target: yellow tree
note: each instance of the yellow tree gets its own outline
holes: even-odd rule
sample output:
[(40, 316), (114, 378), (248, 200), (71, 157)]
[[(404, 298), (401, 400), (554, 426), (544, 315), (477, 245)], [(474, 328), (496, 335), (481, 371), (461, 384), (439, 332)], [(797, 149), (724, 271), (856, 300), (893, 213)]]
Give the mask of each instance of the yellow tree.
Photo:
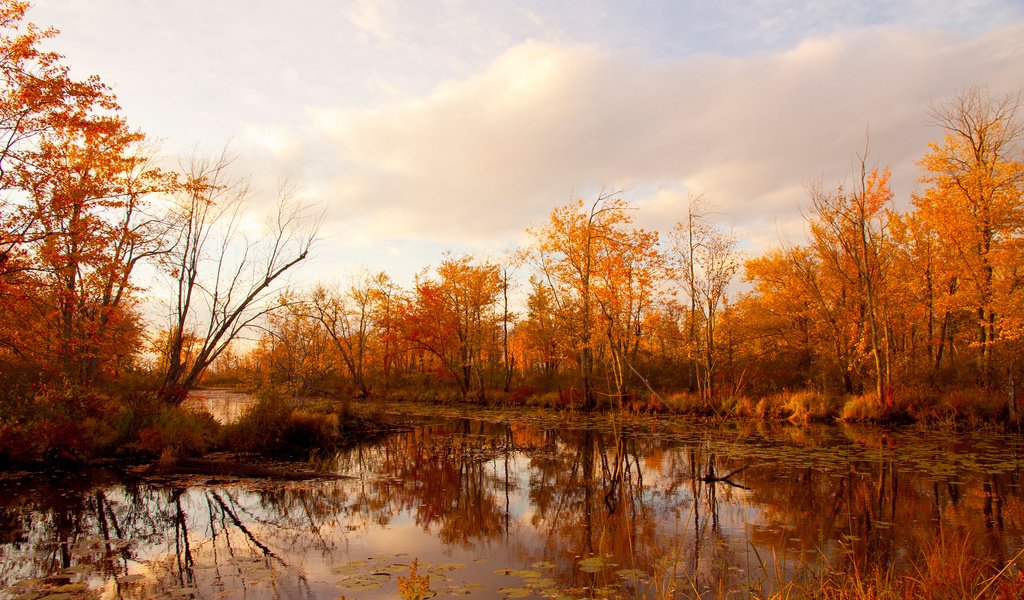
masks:
[(346, 291), (332, 290), (321, 284), (315, 288), (307, 301), (310, 311), (332, 342), (354, 385), (358, 389), (359, 398), (368, 398), (370, 391), (367, 381), (366, 365), (374, 331), (373, 313), (375, 288), (373, 279), (365, 275), (357, 277)]
[[(290, 393), (301, 396), (324, 391), (329, 378), (337, 371), (332, 356), (332, 340), (316, 316), (311, 313), (308, 299), (294, 293), (285, 292), (278, 297), (276, 309), (268, 314), (257, 346), (251, 353), (250, 360), (256, 369), (260, 384), (285, 385)], [(195, 345), (201, 353), (202, 343)]]
[(814, 186), (810, 191), (813, 212), (810, 218), (812, 247), (826, 269), (852, 291), (856, 330), (860, 339), (852, 340), (856, 345), (866, 347), (872, 357), (876, 399), (881, 402), (886, 398), (886, 390), (891, 384), (889, 324), (887, 317), (887, 278), (891, 254), (891, 242), (888, 230), (890, 220), (887, 209), (893, 199), (889, 184), (889, 169), (868, 171), (862, 156), (859, 177), (852, 191), (848, 191), (842, 186), (830, 191)]
[(616, 397), (621, 401), (626, 393), (628, 380), (635, 378), (646, 380), (636, 368), (637, 356), (644, 333), (644, 318), (658, 298), (659, 283), (664, 279), (664, 258), (658, 247), (658, 233), (635, 228), (629, 228), (618, 232), (615, 243), (598, 246), (600, 268), (595, 274), (594, 296), (600, 311), (599, 325), (603, 330), (609, 356), (609, 364)]
[(933, 117), (946, 132), (942, 143), (932, 143), (920, 164), (925, 171), (920, 180), (928, 186), (924, 193), (914, 197), (913, 201), (921, 215), (937, 233), (942, 242), (942, 258), (957, 265), (957, 304), (974, 312), (979, 378), (986, 386), (993, 383), (993, 350), (998, 342), (1003, 319), (1015, 317), (1021, 308), (1009, 299), (1019, 287), (1020, 255), (1018, 245), (1024, 223), (1024, 168), (1020, 153), (1022, 126), (1016, 115), (1021, 103), (1018, 95), (995, 97), (985, 89), (971, 88), (958, 93), (949, 101), (933, 110)]
[(527, 354), (522, 367), (537, 372), (545, 381), (551, 381), (557, 372), (562, 361), (565, 343), (561, 337), (563, 329), (559, 326), (557, 313), (551, 291), (546, 282), (532, 274), (529, 279), (531, 290), (527, 298), (526, 317), (516, 326), (516, 332), (520, 338)]
[(649, 304), (653, 288), (652, 280), (658, 260), (655, 235), (632, 227), (629, 203), (612, 194), (602, 194), (587, 207), (580, 199), (555, 208), (546, 226), (527, 230), (533, 239), (531, 256), (548, 288), (568, 345), (567, 354), (576, 356), (584, 410), (596, 408), (594, 373), (597, 353), (611, 337), (623, 352), (608, 348), (610, 354), (625, 367), (631, 338), (623, 337), (622, 328), (642, 322), (639, 316)]
[(952, 364), (954, 342), (965, 311), (956, 307), (957, 277), (956, 263), (947, 260), (939, 234), (929, 221), (923, 218), (921, 212), (913, 211), (892, 220), (893, 246), (894, 250), (891, 279), (902, 283), (898, 286), (889, 286), (889, 293), (894, 296), (901, 309), (897, 319), (894, 314), (893, 322), (911, 330), (904, 335), (909, 336), (908, 365), (933, 384), (937, 383), (945, 365)]
[(449, 307), (455, 312), (462, 374), (467, 389), (474, 387), (481, 401), (485, 399), (485, 365), (490, 357), (497, 357), (500, 353), (496, 347), (497, 333), (502, 317), (498, 310), (498, 301), (503, 289), (502, 278), (499, 266), (488, 261), (474, 263), (472, 256), (466, 255), (461, 257), (449, 257), (436, 269), (442, 284), (441, 288)]
[(786, 354), (789, 362), (805, 370), (808, 383), (816, 373), (811, 370), (817, 364), (826, 372), (831, 370), (841, 381), (845, 392), (854, 392), (856, 385), (854, 375), (862, 358), (856, 342), (860, 337), (862, 328), (854, 293), (846, 279), (824, 265), (822, 259), (812, 248), (797, 246), (771, 251), (746, 263), (745, 279), (753, 284), (753, 290), (743, 298), (743, 309), (754, 318), (748, 319), (757, 330), (749, 334), (749, 338), (764, 341), (760, 344), (766, 356)]
[(376, 325), (374, 338), (379, 347), (379, 357), (380, 361), (378, 365), (383, 384), (385, 388), (389, 386), (396, 359), (402, 354), (401, 337), (397, 324), (403, 291), (390, 278), (386, 273), (380, 272), (370, 278), (371, 319)]
[(750, 374), (753, 382), (771, 381), (778, 387), (807, 385), (813, 378), (812, 368), (825, 348), (829, 348), (829, 336), (823, 336), (813, 277), (807, 278), (817, 270), (809, 265), (805, 249), (792, 248), (787, 250), (771, 249), (761, 256), (746, 260), (743, 279), (752, 284), (752, 289), (732, 308), (744, 315), (748, 330), (746, 346), (756, 370)]
[(498, 311), (498, 299), (502, 292), (502, 280), (498, 266), (489, 262), (476, 262), (471, 255), (447, 257), (436, 270), (436, 279), (423, 274), (417, 280), (414, 294), (407, 299), (402, 310), (401, 327), (404, 340), (410, 349), (426, 353), (440, 363), (442, 371), (451, 376), (464, 396), (475, 389), (479, 399), (484, 401), (486, 392), (485, 365), (489, 358), (501, 356), (498, 331), (502, 316)]

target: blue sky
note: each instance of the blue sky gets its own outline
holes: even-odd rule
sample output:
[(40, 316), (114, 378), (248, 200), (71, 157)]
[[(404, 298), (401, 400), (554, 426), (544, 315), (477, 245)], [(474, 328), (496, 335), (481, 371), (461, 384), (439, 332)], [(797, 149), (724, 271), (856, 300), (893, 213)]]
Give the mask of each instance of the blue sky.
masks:
[(97, 74), (117, 92), (129, 120), (156, 140), (169, 158), (198, 150), (213, 153), (230, 141), (241, 172), (251, 174), (257, 187), (272, 192), (285, 176), (327, 207), (324, 242), (304, 278), (334, 280), (363, 267), (390, 272), (402, 284), (450, 248), (497, 256), (520, 240), (527, 225), (542, 223), (554, 205), (614, 188), (638, 206), (637, 222), (665, 232), (681, 216), (688, 192), (702, 193), (717, 206), (722, 225), (731, 227), (753, 253), (785, 238), (800, 239), (807, 184), (817, 180), (833, 186), (849, 174), (868, 134), (874, 163), (893, 167), (896, 199), (904, 203), (917, 186), (917, 161), (940, 132), (929, 123), (927, 108), (965, 86), (984, 85), (1001, 94), (1024, 85), (1024, 3), (1017, 0), (874, 2), (630, 2), (308, 1), (287, 3), (247, 0), (37, 0), (29, 18), (63, 31), (53, 44), (80, 75)]

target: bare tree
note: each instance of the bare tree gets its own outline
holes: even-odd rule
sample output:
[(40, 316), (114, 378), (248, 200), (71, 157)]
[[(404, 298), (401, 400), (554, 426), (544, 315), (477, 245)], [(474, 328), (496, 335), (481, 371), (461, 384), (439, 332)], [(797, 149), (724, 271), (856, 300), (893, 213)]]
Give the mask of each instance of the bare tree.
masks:
[(715, 336), (719, 310), (727, 299), (728, 287), (739, 268), (741, 260), (734, 236), (718, 229), (707, 220), (708, 211), (702, 196), (690, 196), (687, 212), (683, 220), (677, 223), (672, 235), (676, 271), (683, 291), (690, 298), (689, 340), (697, 359), (692, 362), (691, 377), (695, 376), (697, 386), (705, 403), (709, 404), (713, 396), (713, 380), (718, 368)]
[[(286, 188), (279, 191), (276, 209), (268, 223), (266, 233), (253, 240), (244, 227), (253, 193), (247, 179), (233, 179), (229, 173), (231, 158), (225, 151), (214, 159), (193, 158), (187, 167), (186, 181), (172, 209), (175, 237), (164, 264), (172, 279), (174, 294), (170, 304), (162, 394), (167, 401), (182, 401), (185, 392), (195, 385), (206, 368), (247, 328), (281, 304), (268, 301), (279, 292), (281, 277), (306, 258), (315, 240), (323, 215), (295, 197), (294, 191)], [(196, 343), (191, 356), (186, 356), (190, 339)]]

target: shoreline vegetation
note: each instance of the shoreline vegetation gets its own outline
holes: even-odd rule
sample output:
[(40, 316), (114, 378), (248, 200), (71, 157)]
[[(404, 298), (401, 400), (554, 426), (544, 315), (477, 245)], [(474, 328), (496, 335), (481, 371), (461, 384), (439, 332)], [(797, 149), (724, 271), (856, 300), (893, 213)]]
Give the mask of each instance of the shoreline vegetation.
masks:
[[(463, 396), (457, 389), (436, 387), (416, 390), (389, 390), (370, 398), (348, 397), (300, 397), (281, 389), (263, 389), (252, 394), (253, 401), (233, 420), (225, 424), (196, 404), (166, 405), (155, 392), (134, 392), (120, 398), (91, 391), (60, 402), (77, 410), (59, 415), (37, 411), (26, 412), (15, 426), (0, 426), (0, 468), (87, 467), (91, 460), (116, 460), (127, 464), (164, 463), (201, 458), (208, 453), (233, 453), (296, 459), (407, 429), (417, 417), (469, 418), (512, 422), (525, 418), (554, 425), (587, 426), (593, 419), (693, 424), (766, 423), (799, 426), (820, 423), (857, 423), (890, 426), (926, 426), (949, 430), (993, 430), (1020, 434), (1019, 426), (1008, 423), (1002, 397), (987, 398), (956, 391), (941, 395), (904, 396), (883, 410), (868, 396), (835, 397), (815, 392), (784, 392), (756, 399), (744, 396), (724, 399), (711, 408), (695, 394), (680, 393), (631, 397), (627, 402), (602, 404), (587, 411), (572, 388), (541, 393), (519, 389), (507, 394), (493, 391), (485, 402)], [(247, 394), (245, 387), (208, 389)], [(52, 406), (53, 399), (45, 396), (41, 401)], [(202, 398), (204, 388), (192, 393)]]

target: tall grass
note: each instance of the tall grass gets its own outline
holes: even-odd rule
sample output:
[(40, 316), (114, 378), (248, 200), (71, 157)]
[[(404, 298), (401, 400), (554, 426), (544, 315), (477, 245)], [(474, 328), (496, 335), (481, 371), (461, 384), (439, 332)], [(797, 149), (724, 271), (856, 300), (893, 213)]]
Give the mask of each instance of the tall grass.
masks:
[(650, 584), (645, 597), (663, 600), (686, 598), (749, 598), (779, 600), (812, 598), (826, 600), (900, 600), (912, 598), (959, 599), (991, 599), (1006, 600), (1024, 598), (1024, 547), (1005, 562), (983, 556), (980, 549), (986, 545), (964, 529), (943, 529), (933, 538), (921, 542), (917, 550), (886, 564), (871, 563), (869, 558), (847, 559), (839, 566), (823, 554), (800, 559), (797, 564), (787, 566), (786, 556), (764, 555), (753, 542), (748, 542), (745, 564), (730, 567), (724, 559), (713, 580), (701, 576), (684, 563), (684, 549), (701, 543), (692, 529), (693, 505), (689, 515), (682, 520), (684, 528), (678, 537), (680, 541), (667, 547), (662, 557), (654, 562)]

